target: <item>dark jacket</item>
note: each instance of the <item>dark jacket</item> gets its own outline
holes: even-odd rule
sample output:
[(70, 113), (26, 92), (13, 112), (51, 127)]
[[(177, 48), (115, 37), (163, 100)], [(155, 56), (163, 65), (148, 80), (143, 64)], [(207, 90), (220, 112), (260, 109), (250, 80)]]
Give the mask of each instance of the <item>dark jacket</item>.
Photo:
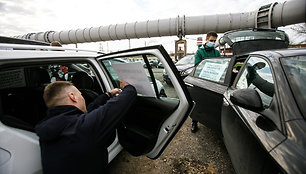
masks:
[(211, 57), (220, 57), (220, 53), (217, 49), (208, 47), (204, 45), (202, 46), (204, 47), (199, 47), (195, 55), (195, 65), (196, 65), (201, 62), (204, 58)]
[(130, 85), (125, 87), (120, 95), (114, 98), (108, 100), (108, 96), (104, 94), (101, 95), (87, 107), (89, 113), (85, 114), (75, 106), (68, 105), (49, 108), (47, 112), (47, 118), (35, 126), (36, 133), (38, 134), (40, 143), (43, 169), (44, 174), (58, 174), (62, 173), (69, 174), (88, 173), (92, 174), (99, 173), (107, 173), (108, 153), (106, 145), (106, 141), (119, 124), (122, 118), (133, 104), (136, 98), (136, 91), (134, 87)]

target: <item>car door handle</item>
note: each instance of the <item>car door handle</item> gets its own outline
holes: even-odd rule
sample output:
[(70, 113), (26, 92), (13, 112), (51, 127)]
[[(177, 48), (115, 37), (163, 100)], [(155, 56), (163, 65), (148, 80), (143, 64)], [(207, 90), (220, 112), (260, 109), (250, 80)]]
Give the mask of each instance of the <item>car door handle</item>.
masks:
[(189, 83), (185, 82), (185, 85), (190, 87), (194, 87), (194, 85)]
[(225, 106), (229, 106), (230, 105), (228, 101), (224, 98), (223, 99), (223, 105)]

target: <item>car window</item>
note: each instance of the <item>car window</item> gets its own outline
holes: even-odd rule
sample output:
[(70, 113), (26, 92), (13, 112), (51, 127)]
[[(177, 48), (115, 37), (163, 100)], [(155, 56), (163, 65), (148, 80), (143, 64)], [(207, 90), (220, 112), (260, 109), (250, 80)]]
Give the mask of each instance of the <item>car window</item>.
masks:
[(304, 116), (305, 119), (306, 115), (306, 109), (304, 106), (306, 102), (306, 56), (304, 55), (305, 56), (286, 57), (281, 59), (282, 66), (284, 67), (284, 71), (288, 80), (290, 87), (298, 105), (301, 111)]
[(259, 94), (262, 100), (262, 105), (263, 103), (264, 108), (268, 108), (270, 105), (275, 91), (274, 86), (273, 76), (269, 65), (264, 59), (256, 57), (249, 57), (251, 58), (247, 61), (246, 66), (243, 71), (241, 76), (240, 76), (236, 85), (236, 88), (239, 89), (251, 88), (256, 90)]
[(81, 91), (87, 105), (88, 103), (94, 100), (95, 97), (102, 93), (102, 90), (89, 64), (85, 63), (64, 63), (66, 64), (58, 63), (59, 64), (54, 63), (50, 64), (43, 64), (28, 66), (23, 66), (11, 68), (1, 68), (0, 71), (0, 114), (1, 114), (0, 118), (3, 123), (10, 126), (32, 131), (34, 131), (34, 125), (44, 118), (47, 109), (43, 100), (43, 91), (45, 86), (54, 81), (68, 81), (73, 83)]
[[(114, 87), (119, 87), (119, 80), (120, 76), (117, 72), (125, 69), (126, 73), (124, 74), (125, 78), (129, 74), (138, 73), (134, 75), (140, 78), (144, 77), (141, 82), (137, 81), (134, 77), (127, 77), (132, 80), (130, 83), (137, 87), (137, 94), (141, 96), (156, 97), (164, 97), (177, 98), (176, 92), (174, 90), (173, 86), (167, 85), (163, 80), (163, 69), (157, 66), (159, 61), (158, 58), (152, 55), (140, 55), (138, 56), (133, 56), (117, 58), (102, 60), (103, 65), (104, 65), (108, 72), (112, 81)], [(122, 72), (121, 75), (122, 77)]]
[(232, 32), (225, 35), (234, 43), (235, 42), (247, 41), (254, 40), (263, 40), (261, 39), (268, 40), (280, 40), (287, 41), (288, 39), (285, 33), (285, 32), (277, 30), (275, 31), (265, 31), (248, 30), (244, 30), (240, 31)]
[(198, 77), (204, 79), (220, 83), (224, 83), (224, 81), (225, 77), (229, 62), (230, 62), (230, 58), (215, 58), (211, 59), (206, 59), (201, 62), (200, 63), (196, 68), (195, 70), (194, 77)]

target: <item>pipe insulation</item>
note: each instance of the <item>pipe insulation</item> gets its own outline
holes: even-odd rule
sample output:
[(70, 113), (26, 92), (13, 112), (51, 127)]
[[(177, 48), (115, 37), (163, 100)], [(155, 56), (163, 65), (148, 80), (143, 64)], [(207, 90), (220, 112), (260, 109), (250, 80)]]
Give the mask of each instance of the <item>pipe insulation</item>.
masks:
[(31, 33), (21, 36), (15, 36), (18, 38), (41, 41), (46, 42), (59, 41), (64, 44), (92, 42), (116, 40), (139, 38), (145, 38), (167, 36), (174, 36), (183, 37), (186, 35), (203, 34), (213, 30), (219, 33), (223, 33), (230, 30), (253, 28), (260, 26), (262, 28), (276, 28), (282, 26), (304, 22), (306, 22), (306, 0), (293, 0), (291, 1), (286, 1), (283, 3), (274, 3), (263, 6), (257, 10), (251, 12), (241, 13), (234, 13), (213, 15), (197, 16), (185, 17), (185, 16), (166, 19), (150, 20), (139, 22), (109, 25), (107, 26), (93, 27), (81, 29), (74, 29), (66, 31), (51, 31), (35, 33)]

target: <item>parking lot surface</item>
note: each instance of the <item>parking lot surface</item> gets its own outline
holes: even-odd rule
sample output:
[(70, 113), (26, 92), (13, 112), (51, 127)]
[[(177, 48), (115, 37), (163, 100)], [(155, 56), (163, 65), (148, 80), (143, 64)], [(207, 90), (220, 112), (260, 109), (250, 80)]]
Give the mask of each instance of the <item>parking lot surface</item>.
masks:
[(221, 139), (212, 131), (203, 125), (199, 124), (199, 130), (195, 134), (190, 131), (191, 120), (189, 117), (178, 133), (171, 142), (160, 157), (156, 160), (152, 160), (146, 157), (133, 157), (125, 151), (123, 151), (114, 159), (110, 165), (110, 174), (144, 174), (142, 173), (150, 174), (177, 174), (182, 173), (195, 174), (199, 173), (216, 174), (218, 173), (223, 174), (231, 174), (235, 173), (223, 143)]

